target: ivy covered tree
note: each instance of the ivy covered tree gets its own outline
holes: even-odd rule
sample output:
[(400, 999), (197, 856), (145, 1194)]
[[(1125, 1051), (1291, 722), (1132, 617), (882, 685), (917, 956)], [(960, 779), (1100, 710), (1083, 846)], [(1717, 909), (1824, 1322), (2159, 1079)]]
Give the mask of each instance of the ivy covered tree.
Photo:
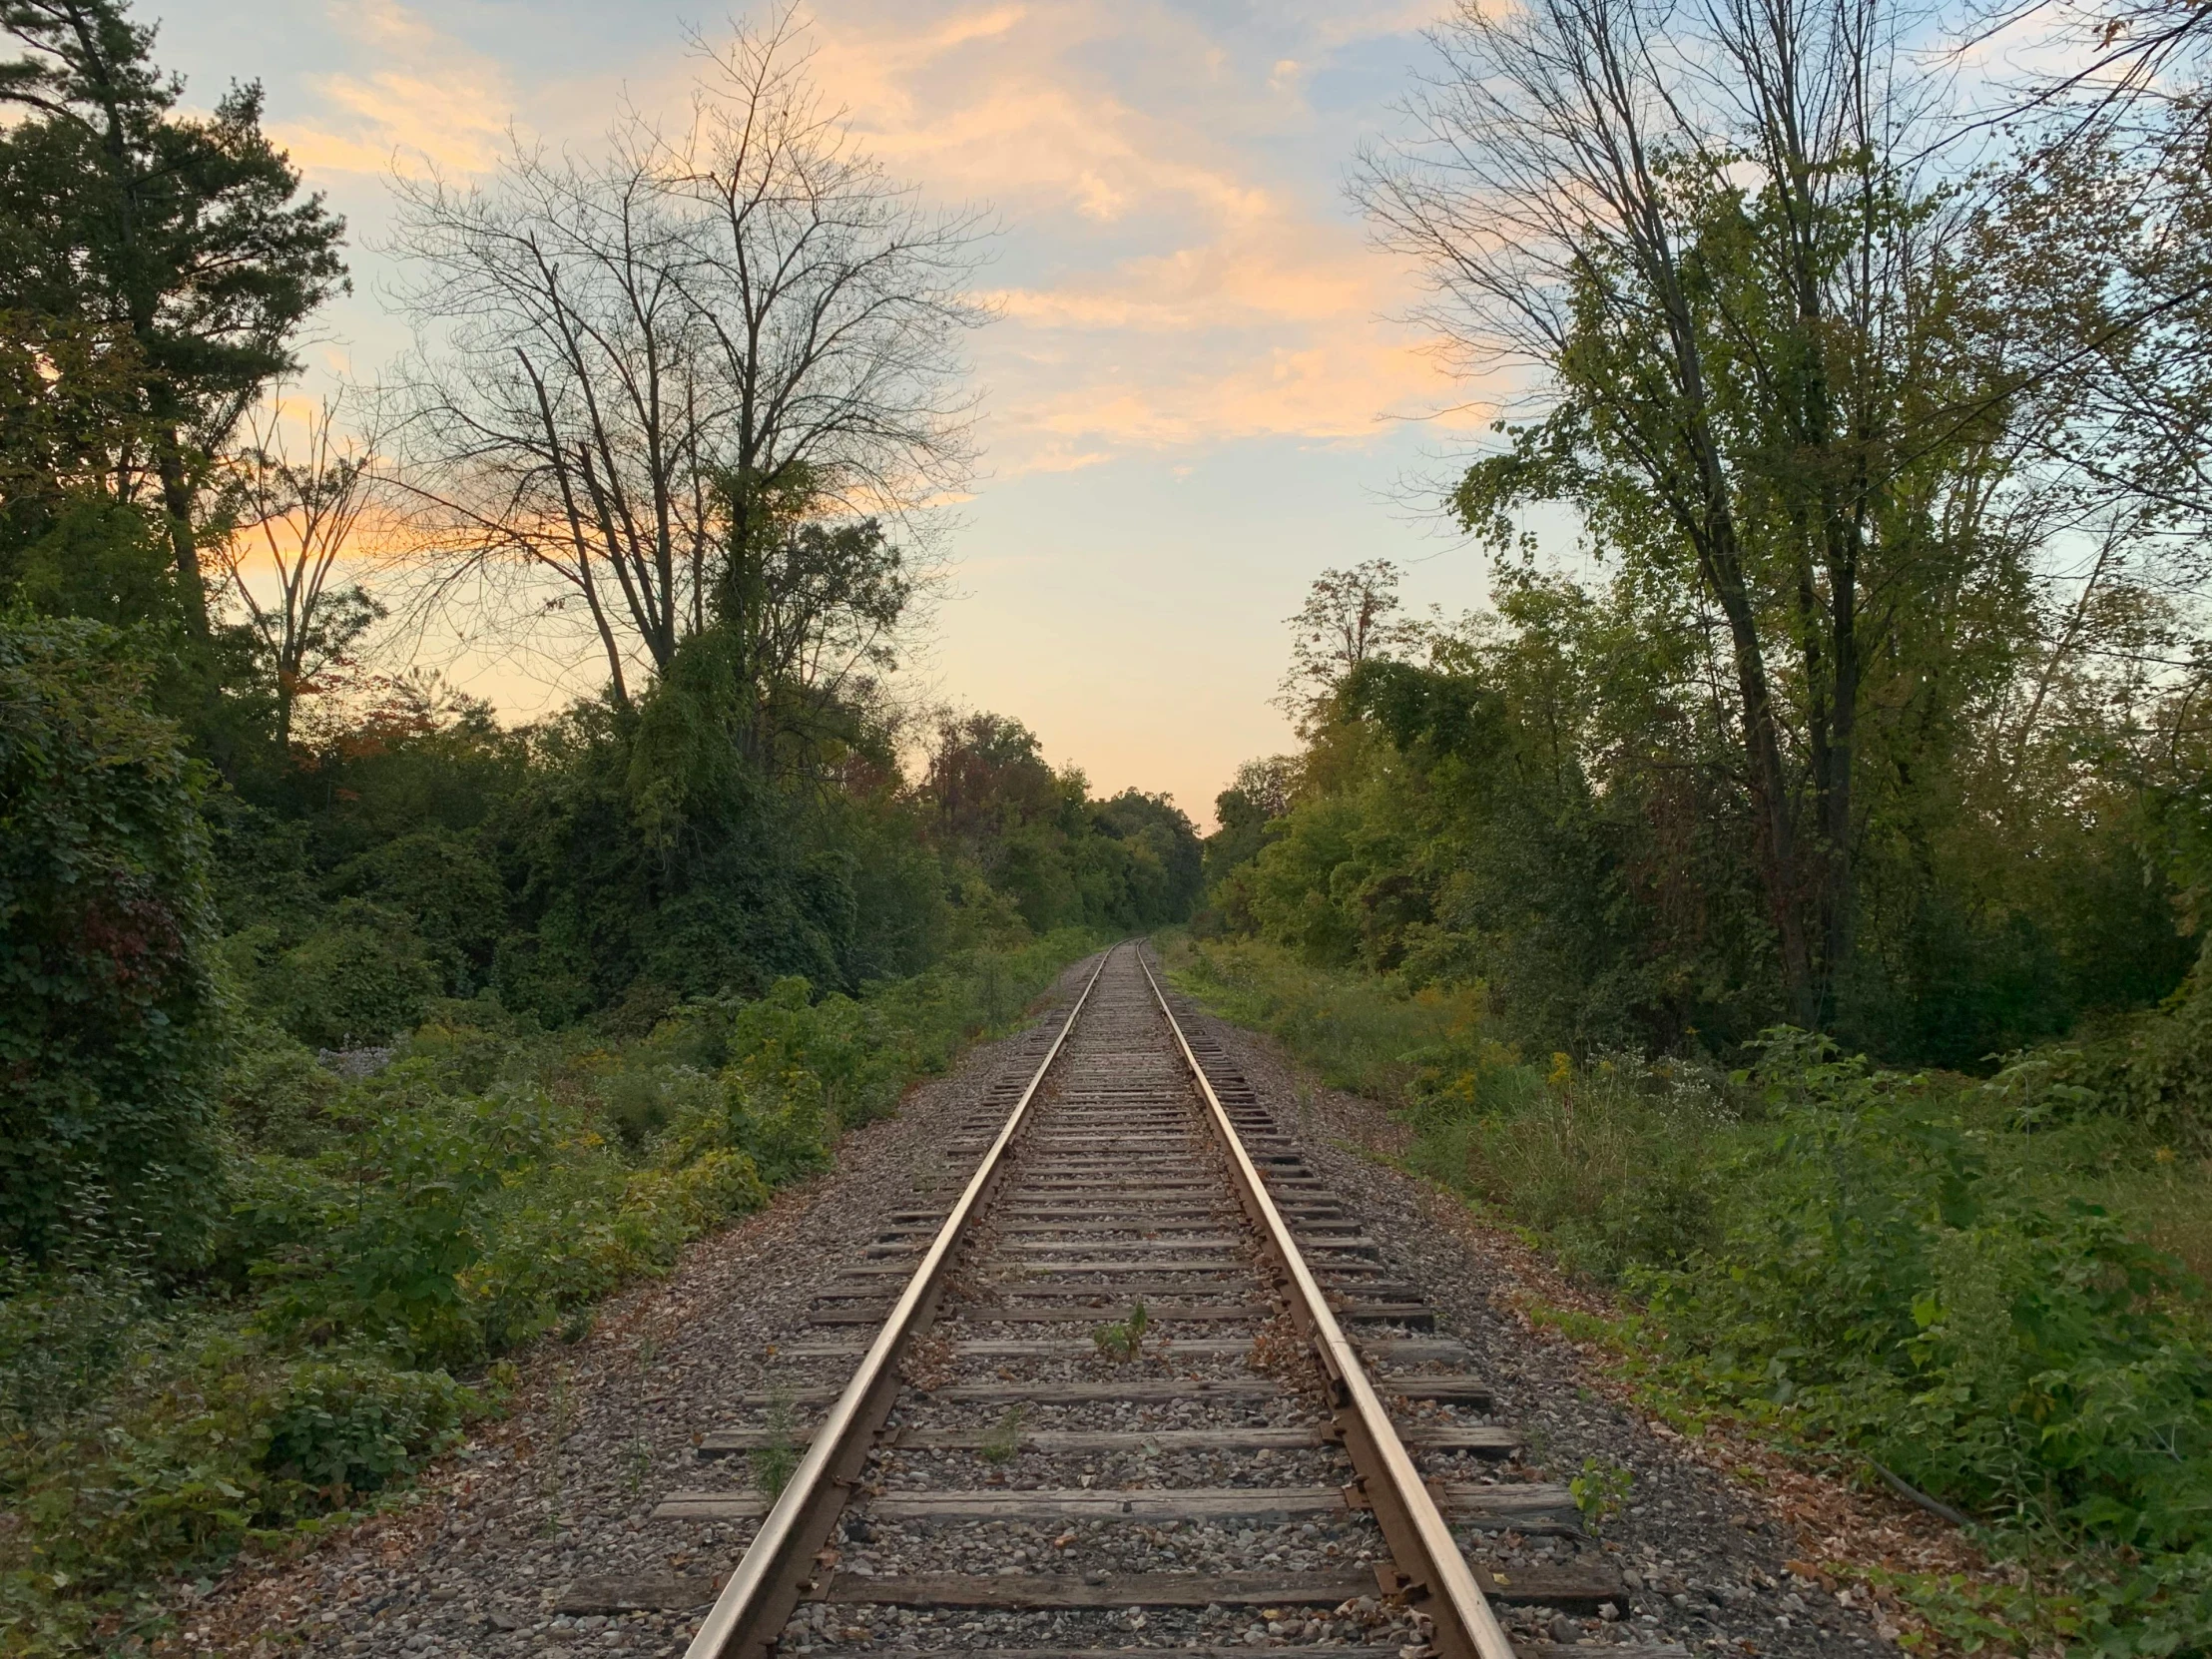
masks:
[(218, 1003), (211, 971), (215, 917), (208, 890), (209, 835), (200, 811), (200, 778), (173, 725), (146, 707), (147, 665), (125, 633), (88, 620), (0, 621), (0, 1248), (43, 1257), (92, 1221), (143, 1236), (171, 1267), (194, 1261), (219, 1196), (211, 1082), (218, 1058)]

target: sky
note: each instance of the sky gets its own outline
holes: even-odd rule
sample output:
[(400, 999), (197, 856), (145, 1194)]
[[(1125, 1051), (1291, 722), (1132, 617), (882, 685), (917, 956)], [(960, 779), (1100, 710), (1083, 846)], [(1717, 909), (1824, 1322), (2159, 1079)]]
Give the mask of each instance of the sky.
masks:
[[(1344, 188), (1359, 143), (1393, 127), (1392, 105), (1426, 55), (1419, 33), (1440, 0), (820, 0), (809, 8), (817, 77), (869, 148), (934, 203), (987, 205), (1001, 225), (982, 283), (1001, 315), (970, 342), (983, 407), (981, 472), (940, 539), (948, 576), (927, 637), (908, 659), (909, 690), (1022, 719), (1054, 762), (1082, 767), (1095, 792), (1167, 791), (1203, 825), (1239, 762), (1292, 747), (1290, 727), (1270, 702), (1288, 657), (1287, 619), (1321, 570), (1384, 556), (1402, 564), (1406, 600), (1455, 613), (1482, 601), (1484, 563), (1432, 511), (1439, 489), (1486, 419), (1471, 389), (1445, 380), (1402, 315), (1416, 296), (1413, 273), (1370, 243)], [(141, 0), (162, 25), (159, 60), (188, 76), (188, 104), (210, 106), (231, 79), (263, 82), (268, 127), (350, 226), (354, 292), (323, 312), (307, 355), (315, 371), (371, 374), (406, 342), (385, 304), (393, 268), (377, 251), (393, 169), (479, 176), (494, 166), (509, 132), (588, 150), (626, 104), (649, 114), (683, 106), (694, 70), (687, 35), (726, 35), (727, 15), (665, 0)], [(595, 664), (580, 660), (565, 687), (502, 665), (460, 663), (454, 677), (520, 718), (588, 686)]]

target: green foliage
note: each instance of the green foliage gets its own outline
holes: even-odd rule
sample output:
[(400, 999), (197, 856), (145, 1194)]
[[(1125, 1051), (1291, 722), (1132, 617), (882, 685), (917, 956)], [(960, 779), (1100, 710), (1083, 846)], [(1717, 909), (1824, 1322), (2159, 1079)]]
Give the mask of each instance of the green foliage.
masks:
[(1690, 1264), (1643, 1281), (1673, 1349), (1715, 1390), (1785, 1410), (1809, 1432), (1843, 1432), (1914, 1483), (1973, 1511), (2065, 1530), (2106, 1545), (2169, 1551), (2196, 1545), (2212, 1480), (2212, 1362), (2203, 1351), (2202, 1288), (2101, 1209), (2005, 1178), (1949, 1090), (1873, 1069), (1799, 1035), (1778, 1033), (1755, 1076), (1769, 1108), (1766, 1131), (1724, 1165), (1722, 1237)]
[[(1596, 594), (1524, 571), (1502, 573), (1497, 614), (1426, 640), (1427, 665), (1373, 661), (1347, 680), (1278, 805), (1256, 824), (1239, 791), (1210, 848), (1207, 932), (1255, 935), (1294, 948), (1319, 967), (1362, 966), (1440, 986), (1483, 983), (1501, 1026), (1532, 1049), (1726, 1051), (1784, 1015), (1772, 923), (1743, 853), (1758, 830), (1718, 739), (1680, 699), (1700, 671), (1685, 651), (1686, 620), (1654, 621), (1628, 578)], [(2095, 772), (2069, 771), (2054, 754), (2033, 798), (1971, 795), (1954, 759), (1910, 754), (1903, 769), (1935, 792), (1879, 798), (1858, 862), (1855, 945), (1833, 980), (1835, 1032), (1876, 1054), (1961, 1069), (2166, 996), (2184, 976), (2198, 946), (2174, 927), (2187, 888), (2193, 815), (2184, 798), (2196, 763), (2129, 757), (2114, 732)]]
[(441, 994), (466, 997), (479, 988), (491, 962), (507, 908), (508, 892), (499, 872), (469, 832), (439, 826), (399, 835), (348, 860), (331, 874), (330, 889), (343, 896), (356, 894), (406, 918), (437, 968)]
[(104, 1209), (116, 1224), (159, 1240), (164, 1262), (178, 1267), (198, 1259), (221, 1187), (212, 1124), (218, 1007), (213, 975), (215, 918), (208, 896), (208, 840), (197, 810), (202, 777), (181, 751), (176, 729), (144, 706), (145, 674), (127, 636), (92, 622), (33, 621), (18, 614), (0, 622), (0, 1248), (49, 1255), (64, 1243), (73, 1210)]
[(1016, 1405), (1008, 1408), (997, 1423), (982, 1438), (978, 1452), (986, 1462), (996, 1466), (1009, 1462), (1019, 1453), (1024, 1418), (1023, 1407)]
[(1015, 721), (982, 713), (940, 721), (917, 802), (932, 832), (949, 849), (971, 862), (1035, 932), (1076, 924), (1130, 929), (1186, 918), (1198, 895), (1202, 854), (1194, 828), (1169, 799), (1128, 791), (1106, 803), (1087, 803), (1087, 782), (1078, 771), (1055, 772), (1043, 759), (1037, 737)]
[(2152, 1132), (2168, 1145), (2204, 1150), (2212, 1136), (2212, 998), (2205, 995), (2202, 963), (2164, 1007), (2111, 1021), (2105, 1034), (2013, 1054), (1990, 1081), (1990, 1090), (2009, 1104), (2016, 1125), (2027, 1130), (2097, 1116), (2117, 1117)]
[(1004, 1027), (1094, 937), (1072, 932), (1002, 950), (972, 949), (919, 976), (814, 1000), (804, 980), (784, 980), (765, 998), (716, 997), (682, 1005), (646, 1036), (615, 1047), (587, 1030), (550, 1031), (486, 998), (437, 1002), (380, 1072), (351, 1082), (320, 1069), (292, 1037), (268, 1025), (246, 1027), (217, 1087), (236, 1153), (205, 1294), (189, 1300), (163, 1288), (141, 1239), (73, 1234), (68, 1256), (44, 1267), (0, 1255), (0, 1501), (24, 1520), (0, 1535), (0, 1644), (83, 1651), (100, 1621), (145, 1612), (157, 1577), (213, 1565), (257, 1535), (314, 1523), (408, 1479), (482, 1404), (461, 1377), (543, 1335), (587, 1330), (593, 1304), (630, 1278), (667, 1271), (685, 1243), (767, 1203), (773, 1185), (822, 1167), (839, 1130), (890, 1109), (913, 1076), (947, 1062), (970, 1036)]
[(283, 951), (260, 978), (258, 1001), (299, 1040), (318, 1047), (341, 1048), (384, 1040), (415, 1025), (440, 986), (438, 973), (425, 944), (404, 916), (361, 899), (346, 899), (293, 947)]
[(313, 1053), (281, 1030), (268, 1025), (242, 1025), (218, 1089), (224, 1125), (249, 1149), (303, 1156), (322, 1148), (336, 1128), (332, 1112), (343, 1090), (338, 1078), (319, 1064)]
[(1625, 1504), (1633, 1488), (1633, 1472), (1625, 1467), (1604, 1462), (1592, 1456), (1584, 1458), (1580, 1471), (1568, 1481), (1570, 1493), (1578, 1511), (1593, 1534), (1601, 1534), (1604, 1526)]
[(20, 113), (0, 139), (0, 311), (25, 318), (24, 334), (68, 340), (93, 360), (36, 388), (43, 426), (73, 441), (47, 445), (34, 464), (58, 496), (91, 496), (135, 485), (144, 498), (122, 501), (167, 531), (180, 618), (201, 637), (209, 630), (193, 521), (215, 449), (260, 388), (292, 366), (290, 336), (344, 276), (337, 250), (344, 228), (314, 197), (298, 198), (299, 174), (261, 129), (261, 87), (235, 83), (206, 117), (178, 113), (184, 85), (153, 63), (154, 29), (133, 22), (120, 0), (67, 0), (66, 4), (9, 6), (0, 23), (25, 54), (0, 66), (0, 101)]
[(749, 1463), (756, 1485), (773, 1502), (778, 1498), (796, 1470), (803, 1454), (796, 1437), (792, 1406), (789, 1398), (775, 1397), (769, 1406), (767, 1431), (763, 1443), (748, 1452)]
[(78, 1651), (93, 1648), (95, 1629), (155, 1612), (150, 1574), (228, 1553), (253, 1532), (309, 1523), (414, 1472), (480, 1407), (475, 1395), (444, 1374), (413, 1371), (363, 1347), (287, 1356), (220, 1306), (183, 1304), (158, 1296), (152, 1280), (125, 1251), (67, 1269), (10, 1272), (0, 1310), (0, 1374), (10, 1384), (0, 1407), (0, 1495), (19, 1523), (0, 1547), (0, 1635), (14, 1651)]
[(1302, 955), (1255, 940), (1196, 940), (1170, 948), (1179, 981), (1229, 1017), (1274, 1033), (1319, 1067), (1325, 1082), (1404, 1106), (1421, 1094), (1479, 1090), (1517, 1057), (1489, 1043), (1486, 1001), (1479, 991), (1414, 990), (1401, 978), (1335, 971), (1313, 965)]
[[(2166, 1168), (2179, 1118), (2141, 1104), (2172, 1100), (2169, 1055), (2188, 1051), (2199, 1014), (2187, 1001), (2136, 1021), (2097, 1052), (2102, 1090), (2066, 1081), (2092, 1071), (2081, 1047), (2028, 1051), (1985, 1084), (1947, 1074), (1901, 1075), (1786, 1027), (1763, 1035), (1752, 1067), (1731, 1077), (1685, 1061), (1523, 1061), (1474, 998), (1459, 1005), (1376, 976), (1319, 971), (1284, 949), (1245, 942), (1178, 947), (1178, 982), (1232, 1015), (1266, 1025), (1336, 1077), (1396, 1104), (1415, 1133), (1408, 1162), (1530, 1231), (1568, 1270), (1612, 1285), (1641, 1307), (1625, 1342), (1645, 1382), (1695, 1409), (1730, 1408), (1796, 1443), (1861, 1455), (1971, 1515), (2042, 1589), (2017, 1596), (1976, 1595), (1935, 1582), (1899, 1585), (1946, 1629), (2020, 1652), (2055, 1639), (2125, 1655), (2188, 1651), (2212, 1606), (2212, 1317), (2202, 1285), (2171, 1256), (2142, 1242), (2143, 1215), (2116, 1213), (2081, 1196), (2118, 1167)], [(1604, 1471), (1584, 1470), (1591, 1503), (1607, 1501)]]
[(1144, 1341), (1150, 1326), (1150, 1319), (1142, 1299), (1132, 1302), (1130, 1312), (1122, 1320), (1099, 1325), (1092, 1330), (1094, 1344), (1101, 1356), (1116, 1363), (1127, 1363), (1142, 1357)]

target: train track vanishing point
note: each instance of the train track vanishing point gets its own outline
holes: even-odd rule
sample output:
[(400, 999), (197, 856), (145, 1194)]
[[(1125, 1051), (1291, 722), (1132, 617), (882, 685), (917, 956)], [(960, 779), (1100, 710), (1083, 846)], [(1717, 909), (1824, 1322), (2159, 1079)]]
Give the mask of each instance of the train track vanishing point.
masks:
[[(691, 1643), (686, 1659), (749, 1659), (836, 1647), (1013, 1658), (1309, 1646), (1368, 1659), (1555, 1659), (1592, 1650), (1505, 1632), (1492, 1601), (1615, 1617), (1629, 1605), (1618, 1571), (1586, 1538), (1567, 1489), (1524, 1477), (1515, 1431), (1490, 1419), (1490, 1390), (1343, 1205), (1330, 1196), (1221, 1049), (1188, 1034), (1136, 943), (1105, 952), (1063, 1021), (1046, 1022), (947, 1147), (940, 1199), (894, 1215), (891, 1228), (817, 1295), (810, 1320), (822, 1337), (777, 1354), (800, 1374), (794, 1386), (745, 1398), (748, 1419), (705, 1436), (702, 1456), (753, 1462), (756, 1485), (672, 1493), (655, 1518), (758, 1528)], [(563, 1605), (580, 1614), (699, 1604), (711, 1580), (572, 1585)], [(1607, 1649), (1654, 1659), (1683, 1654), (1616, 1625)], [(1490, 1544), (1533, 1539), (1556, 1548), (1501, 1564)], [(820, 1384), (857, 1361), (841, 1388)]]

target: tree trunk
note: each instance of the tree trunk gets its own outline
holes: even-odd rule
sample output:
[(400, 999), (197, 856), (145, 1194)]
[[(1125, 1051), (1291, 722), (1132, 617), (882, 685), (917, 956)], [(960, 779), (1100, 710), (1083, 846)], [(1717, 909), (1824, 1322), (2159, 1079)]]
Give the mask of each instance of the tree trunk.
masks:
[(1759, 865), (1780, 949), (1785, 990), (1793, 1019), (1810, 1030), (1818, 1025), (1819, 1005), (1803, 912), (1803, 900), (1787, 781), (1757, 627), (1741, 575), (1731, 518), (1720, 519), (1709, 563), (1714, 591), (1730, 630), (1745, 727), (1744, 740), (1760, 830)]
[(1832, 1012), (1836, 978), (1852, 949), (1855, 923), (1856, 886), (1852, 844), (1858, 700), (1862, 689), (1856, 601), (1857, 566), (1856, 531), (1846, 531), (1844, 552), (1831, 571), (1831, 651), (1834, 665), (1833, 714), (1822, 829), (1824, 837), (1825, 1012)]
[(158, 464), (167, 530), (187, 627), (196, 639), (206, 640), (210, 632), (206, 591), (192, 518), (193, 494), (178, 436), (173, 428), (158, 436)]

